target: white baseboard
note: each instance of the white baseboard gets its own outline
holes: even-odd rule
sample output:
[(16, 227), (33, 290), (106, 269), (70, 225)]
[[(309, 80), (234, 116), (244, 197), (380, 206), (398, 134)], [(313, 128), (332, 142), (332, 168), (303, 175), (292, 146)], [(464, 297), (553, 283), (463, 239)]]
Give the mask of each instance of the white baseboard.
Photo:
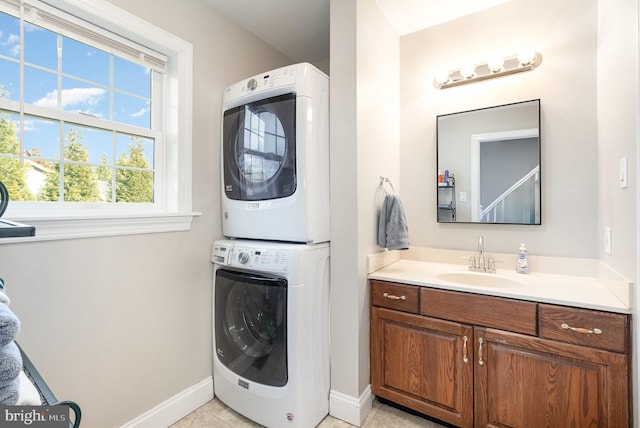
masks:
[(208, 377), (197, 384), (190, 387), (165, 401), (131, 421), (121, 426), (121, 428), (147, 428), (168, 427), (203, 405), (213, 399), (213, 377)]
[(374, 396), (369, 385), (358, 399), (333, 390), (330, 391), (330, 415), (334, 417), (342, 420), (352, 425), (360, 427), (363, 423), (369, 413), (372, 409)]

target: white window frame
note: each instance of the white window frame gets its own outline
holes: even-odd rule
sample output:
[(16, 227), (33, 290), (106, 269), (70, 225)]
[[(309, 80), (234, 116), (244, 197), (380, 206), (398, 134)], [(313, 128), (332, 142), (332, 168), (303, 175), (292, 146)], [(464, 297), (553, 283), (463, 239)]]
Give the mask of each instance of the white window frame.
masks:
[(101, 210), (99, 204), (92, 208), (90, 204), (82, 204), (79, 209), (62, 210), (58, 209), (49, 210), (40, 206), (35, 210), (27, 208), (31, 203), (10, 202), (3, 218), (37, 227), (35, 237), (0, 238), (0, 244), (8, 243), (162, 232), (190, 230), (193, 217), (202, 213), (192, 211), (192, 126), (193, 48), (191, 44), (103, 0), (43, 0), (52, 6), (167, 56), (167, 65), (165, 75), (164, 109), (163, 116), (164, 148), (157, 153), (156, 162), (162, 162), (161, 167), (164, 171), (164, 181), (155, 188), (161, 191), (162, 206), (142, 210), (138, 207), (133, 209), (124, 206), (120, 209)]

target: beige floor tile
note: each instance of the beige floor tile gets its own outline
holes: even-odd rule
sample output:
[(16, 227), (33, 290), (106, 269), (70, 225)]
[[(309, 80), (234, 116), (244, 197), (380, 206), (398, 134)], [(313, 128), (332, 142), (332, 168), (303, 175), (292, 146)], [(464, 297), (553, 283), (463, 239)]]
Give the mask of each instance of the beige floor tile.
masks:
[[(258, 428), (262, 426), (255, 423), (234, 411), (216, 398), (174, 424), (169, 428)], [(373, 408), (363, 423), (362, 428), (444, 428), (443, 426), (421, 417), (403, 411), (399, 409), (374, 400)], [(328, 415), (316, 428), (349, 428), (354, 426), (348, 423)]]

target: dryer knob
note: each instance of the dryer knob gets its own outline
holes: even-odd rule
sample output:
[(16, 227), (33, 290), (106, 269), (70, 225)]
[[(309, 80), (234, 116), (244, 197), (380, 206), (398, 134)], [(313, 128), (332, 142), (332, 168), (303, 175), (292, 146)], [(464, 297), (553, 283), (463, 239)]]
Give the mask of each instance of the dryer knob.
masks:
[(247, 88), (250, 90), (254, 90), (256, 89), (258, 84), (256, 80), (254, 79), (250, 79), (247, 83)]
[(240, 252), (238, 255), (238, 259), (239, 263), (244, 264), (246, 264), (249, 260), (249, 254), (246, 252)]

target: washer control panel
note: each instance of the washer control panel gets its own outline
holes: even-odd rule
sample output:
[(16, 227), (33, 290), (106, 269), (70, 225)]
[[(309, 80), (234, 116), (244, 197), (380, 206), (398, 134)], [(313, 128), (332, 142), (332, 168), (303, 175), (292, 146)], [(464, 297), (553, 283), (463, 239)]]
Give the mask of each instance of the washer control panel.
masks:
[(272, 248), (268, 249), (260, 248), (253, 246), (246, 246), (230, 243), (216, 243), (213, 248), (212, 255), (212, 262), (217, 264), (272, 271), (286, 271), (288, 266), (288, 251), (277, 249)]

